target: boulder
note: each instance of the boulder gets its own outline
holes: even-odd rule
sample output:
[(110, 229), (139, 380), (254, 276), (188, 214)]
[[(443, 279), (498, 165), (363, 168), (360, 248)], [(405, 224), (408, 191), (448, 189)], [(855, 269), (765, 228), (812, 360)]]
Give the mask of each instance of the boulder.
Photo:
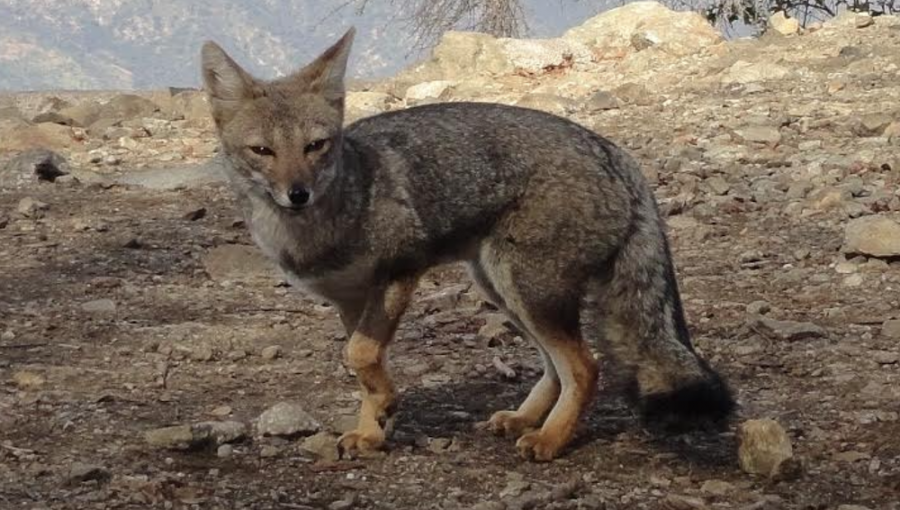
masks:
[(768, 62), (752, 63), (744, 61), (737, 61), (722, 73), (721, 81), (725, 84), (743, 84), (779, 80), (787, 77), (790, 73), (789, 69), (774, 63)]
[(560, 68), (571, 67), (575, 65), (591, 63), (593, 56), (592, 52), (586, 45), (579, 42), (563, 39), (498, 39), (501, 50), (511, 67), (517, 71), (523, 71), (529, 73), (540, 73)]
[(470, 32), (448, 31), (443, 36), (433, 51), (430, 59), (412, 72), (426, 76), (431, 76), (433, 80), (440, 79), (452, 80), (474, 74), (510, 74), (514, 69), (503, 50), (502, 46), (495, 37), (485, 34)]
[(42, 148), (58, 151), (72, 147), (75, 143), (72, 131), (70, 127), (52, 123), (43, 123), (43, 124), (6, 127), (0, 124), (0, 152), (9, 151), (21, 151)]
[(100, 114), (101, 106), (95, 102), (88, 101), (63, 108), (58, 112), (61, 117), (68, 119), (67, 125), (78, 127), (87, 127), (96, 122)]
[(779, 11), (770, 16), (768, 21), (768, 25), (771, 29), (780, 34), (785, 36), (794, 35), (798, 33), (800, 29), (800, 25), (796, 18), (788, 18), (783, 11)]
[(875, 216), (866, 216), (852, 220), (845, 227), (843, 251), (849, 254), (859, 254), (885, 258), (900, 257), (900, 223), (885, 216), (877, 215)]
[(101, 106), (98, 115), (98, 119), (107, 119), (124, 120), (136, 118), (148, 117), (159, 111), (160, 107), (155, 103), (143, 97), (133, 94), (121, 94), (114, 97)]
[(656, 2), (638, 1), (601, 13), (582, 24), (567, 31), (563, 36), (565, 40), (585, 45), (593, 50), (595, 56), (601, 58), (618, 58), (653, 46), (671, 55), (682, 56), (694, 54), (709, 46), (717, 44), (724, 40), (721, 34), (698, 13), (674, 11)]
[(32, 149), (20, 153), (0, 169), (0, 188), (18, 188), (41, 181), (54, 182), (58, 177), (68, 174), (70, 170), (67, 160), (58, 153), (44, 149)]

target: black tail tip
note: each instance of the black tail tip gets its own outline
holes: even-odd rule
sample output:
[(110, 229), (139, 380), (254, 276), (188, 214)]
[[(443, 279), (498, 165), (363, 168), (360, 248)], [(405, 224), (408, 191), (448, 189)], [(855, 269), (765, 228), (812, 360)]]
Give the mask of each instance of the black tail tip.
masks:
[(668, 392), (643, 395), (639, 397), (638, 404), (644, 425), (648, 428), (671, 433), (679, 433), (695, 430), (724, 430), (737, 407), (730, 389), (718, 374), (709, 370), (707, 379), (685, 385)]

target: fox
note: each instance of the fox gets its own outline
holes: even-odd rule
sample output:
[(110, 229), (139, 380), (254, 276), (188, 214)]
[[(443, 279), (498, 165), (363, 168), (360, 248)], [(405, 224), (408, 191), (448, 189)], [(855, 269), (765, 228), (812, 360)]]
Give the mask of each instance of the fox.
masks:
[(500, 310), (537, 347), (544, 371), (523, 402), (515, 409), (499, 410), (475, 425), (500, 436), (515, 438), (515, 450), (526, 461), (548, 462), (563, 455), (598, 391), (599, 363), (586, 339), (584, 318), (594, 313), (598, 318), (597, 348), (628, 376), (627, 394), (646, 424), (686, 429), (727, 423), (736, 405), (732, 391), (722, 376), (696, 352), (689, 333), (666, 231), (654, 194), (635, 159), (606, 138), (564, 117), (518, 106), (461, 101), (421, 105), (376, 114), (345, 125), (346, 71), (356, 29), (352, 26), (336, 42), (304, 66), (284, 76), (264, 80), (248, 73), (213, 40), (203, 42), (201, 54), (202, 80), (230, 184), (255, 244), (285, 275), (292, 286), (332, 303), (348, 336), (343, 359), (359, 381), (361, 398), (356, 428), (338, 437), (341, 456), (360, 457), (386, 449), (385, 426), (397, 407), (397, 390), (388, 370), (388, 348), (423, 274), (440, 265), (462, 263), (488, 303)]

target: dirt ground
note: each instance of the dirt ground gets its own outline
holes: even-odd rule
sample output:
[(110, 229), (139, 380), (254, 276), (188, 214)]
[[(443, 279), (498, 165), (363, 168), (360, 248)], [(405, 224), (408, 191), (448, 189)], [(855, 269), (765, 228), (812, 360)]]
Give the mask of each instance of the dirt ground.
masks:
[[(900, 423), (898, 419), (898, 345), (880, 333), (880, 324), (898, 309), (899, 264), (878, 266), (878, 284), (847, 289), (831, 268), (842, 236), (832, 221), (787, 222), (764, 211), (738, 208), (715, 218), (703, 237), (692, 228), (672, 230), (675, 255), (695, 344), (732, 384), (742, 405), (739, 419), (772, 417), (787, 427), (802, 468), (795, 475), (772, 480), (745, 475), (737, 465), (735, 432), (660, 437), (645, 431), (613, 389), (603, 391), (571, 450), (552, 464), (525, 463), (516, 457), (512, 439), (495, 438), (472, 427), (495, 410), (516, 405), (540, 375), (537, 353), (511, 333), (490, 342), (477, 334), (489, 313), (458, 268), (441, 269), (427, 277), (393, 347), (392, 364), (402, 395), (389, 452), (375, 459), (326, 461), (302, 451), (297, 440), (252, 437), (234, 445), (232, 455), (218, 456), (215, 448), (187, 451), (157, 450), (144, 443), (145, 430), (218, 418), (213, 413), (249, 423), (265, 409), (282, 400), (299, 402), (334, 433), (346, 428), (356, 410), (356, 383), (340, 363), (344, 338), (334, 309), (295, 294), (274, 278), (212, 279), (202, 263), (210, 247), (251, 243), (226, 189), (215, 186), (166, 193), (126, 187), (64, 186), (47, 183), (25, 191), (0, 193), (0, 213), (8, 220), (0, 236), (0, 509), (202, 508), (217, 509), (660, 508), (831, 509), (848, 503), (870, 508), (897, 508), (900, 497)], [(826, 337), (784, 341), (749, 326), (748, 304), (765, 300), (773, 318), (812, 322), (827, 329)], [(25, 195), (50, 204), (43, 219), (20, 218), (13, 210)], [(492, 366), (496, 356), (514, 369), (516, 378), (507, 378)], [(260, 350), (277, 344), (282, 356), (265, 359)]]

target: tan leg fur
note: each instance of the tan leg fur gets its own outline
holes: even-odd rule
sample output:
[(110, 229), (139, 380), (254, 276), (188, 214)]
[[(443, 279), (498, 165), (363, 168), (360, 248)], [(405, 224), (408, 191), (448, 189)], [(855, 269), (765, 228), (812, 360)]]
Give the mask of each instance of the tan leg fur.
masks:
[(383, 447), (385, 440), (385, 433), (383, 427), (395, 398), (395, 388), (386, 367), (388, 346), (397, 328), (400, 318), (408, 305), (417, 283), (417, 277), (401, 281), (393, 282), (382, 289), (373, 291), (351, 336), (346, 351), (346, 364), (356, 372), (362, 391), (362, 401), (358, 417), (357, 428), (342, 435), (338, 444), (342, 453), (352, 456), (369, 454)]

